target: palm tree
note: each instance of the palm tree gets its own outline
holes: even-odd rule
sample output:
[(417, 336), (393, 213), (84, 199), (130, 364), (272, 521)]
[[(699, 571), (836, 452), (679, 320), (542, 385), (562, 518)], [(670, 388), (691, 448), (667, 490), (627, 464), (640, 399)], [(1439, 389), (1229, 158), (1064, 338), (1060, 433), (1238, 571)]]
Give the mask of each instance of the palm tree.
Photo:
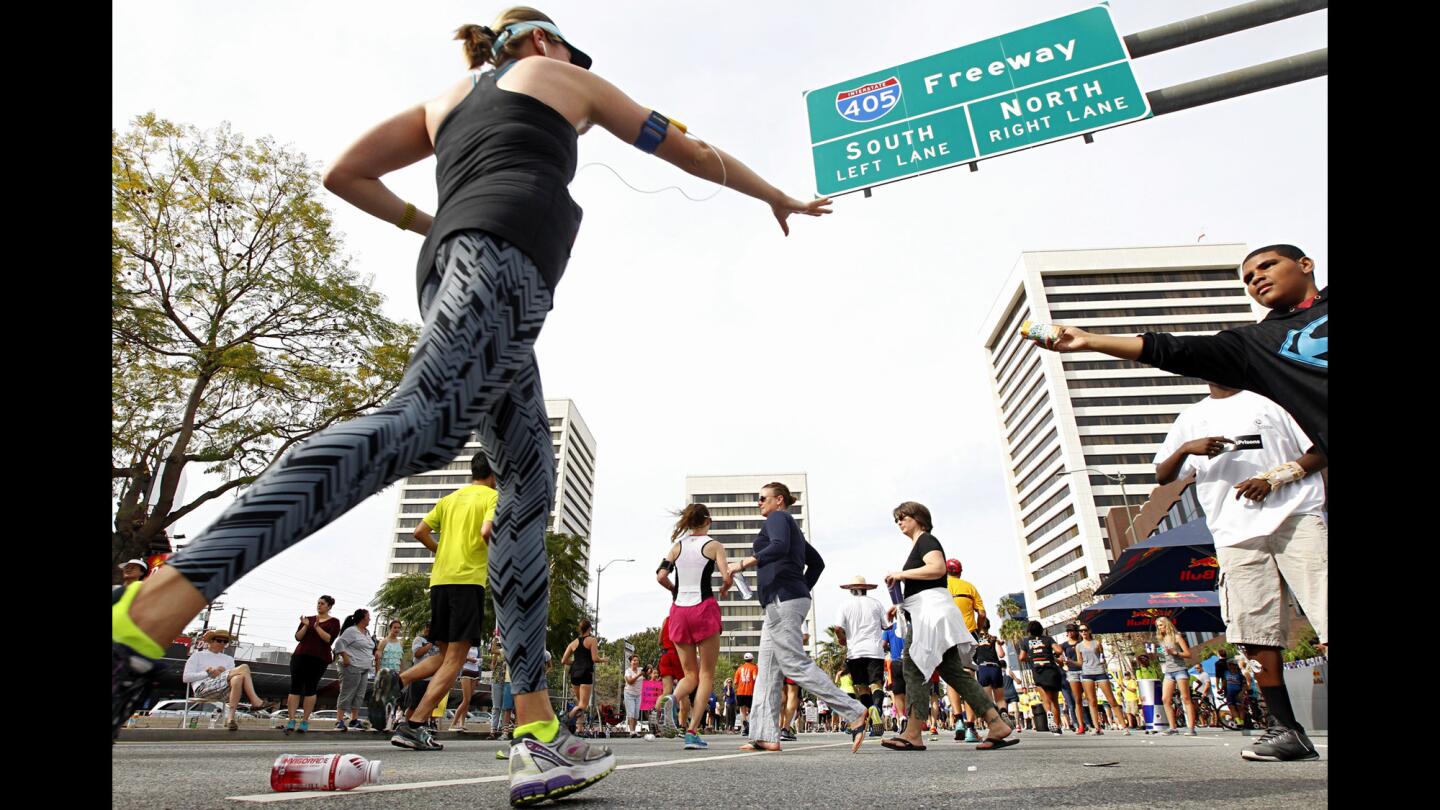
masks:
[(574, 636), (579, 622), (582, 618), (591, 618), (583, 595), (587, 592), (589, 575), (584, 554), (585, 540), (569, 534), (546, 533), (546, 548), (549, 561), (549, 623), (547, 633), (547, 647), (556, 658)]
[(1003, 619), (1019, 618), (1023, 612), (1018, 603), (1011, 596), (1007, 596), (1000, 599), (997, 607), (999, 615)]
[(820, 642), (815, 660), (816, 664), (829, 675), (845, 664), (846, 658), (845, 648), (839, 642), (834, 627), (826, 627), (826, 633), (827, 639)]

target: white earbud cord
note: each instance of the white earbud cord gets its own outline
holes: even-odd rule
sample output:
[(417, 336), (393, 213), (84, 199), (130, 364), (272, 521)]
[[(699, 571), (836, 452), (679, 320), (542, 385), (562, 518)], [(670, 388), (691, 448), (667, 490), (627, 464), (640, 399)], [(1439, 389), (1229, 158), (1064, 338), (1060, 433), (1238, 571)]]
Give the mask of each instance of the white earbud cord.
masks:
[(621, 182), (635, 192), (646, 194), (655, 194), (674, 189), (682, 194), (686, 199), (695, 202), (706, 202), (715, 197), (721, 190), (725, 188), (728, 177), (723, 160), (718, 151), (705, 142), (695, 139), (715, 155), (720, 164), (722, 176), (719, 186), (708, 196), (701, 198), (692, 197), (682, 188), (673, 185), (653, 190), (640, 189), (629, 182), (614, 168), (603, 162), (589, 162), (579, 167), (576, 172), (592, 166), (597, 166), (605, 168), (612, 172)]

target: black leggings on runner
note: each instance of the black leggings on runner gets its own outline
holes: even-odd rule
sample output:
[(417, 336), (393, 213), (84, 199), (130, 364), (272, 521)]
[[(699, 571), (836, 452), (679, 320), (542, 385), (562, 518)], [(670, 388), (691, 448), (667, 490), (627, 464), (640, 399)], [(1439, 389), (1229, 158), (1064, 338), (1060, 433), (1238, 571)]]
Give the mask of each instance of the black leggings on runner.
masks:
[(463, 231), (448, 237), (438, 250), (436, 268), (420, 291), (420, 309), (426, 321), (395, 398), (374, 412), (324, 430), (290, 451), (254, 482), (198, 538), (167, 561), (209, 600), (258, 566), (333, 521), (366, 498), (405, 476), (440, 468), (455, 458), (476, 429), (499, 479), (499, 501), (489, 553), (489, 581), (516, 694), (545, 689), (543, 653), (548, 609), (548, 571), (544, 535), (554, 496), (554, 466), (549, 424), (533, 348), (551, 304), (551, 294), (532, 261), (514, 246), (482, 231)]

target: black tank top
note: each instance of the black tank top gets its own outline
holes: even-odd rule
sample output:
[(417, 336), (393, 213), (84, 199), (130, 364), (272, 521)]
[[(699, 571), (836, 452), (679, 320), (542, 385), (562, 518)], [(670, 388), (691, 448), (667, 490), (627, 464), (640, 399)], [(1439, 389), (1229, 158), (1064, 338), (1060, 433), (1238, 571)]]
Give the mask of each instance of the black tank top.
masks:
[(1058, 666), (1053, 653), (1053, 641), (1047, 638), (1039, 638), (1031, 636), (1026, 639), (1027, 651), (1033, 665), (1038, 666), (1048, 665), (1053, 666)]
[(578, 638), (578, 642), (574, 657), (571, 666), (571, 677), (573, 678), (577, 674), (587, 674), (591, 672), (593, 668), (593, 658), (590, 649), (585, 645), (585, 641), (588, 636), (582, 636)]
[(973, 662), (977, 664), (994, 664), (998, 665), (999, 661), (998, 655), (995, 646), (995, 641), (993, 637), (987, 637), (984, 641), (978, 642), (974, 649), (972, 657)]
[(533, 261), (552, 293), (564, 271), (583, 213), (567, 193), (577, 167), (577, 131), (557, 110), (530, 96), (497, 88), (495, 70), (482, 73), (472, 91), (449, 113), (436, 132), (435, 145), (438, 203), (434, 221), (421, 250), (417, 268), (417, 291), (434, 268), (436, 253), (445, 238), (458, 231), (478, 228), (512, 243)]

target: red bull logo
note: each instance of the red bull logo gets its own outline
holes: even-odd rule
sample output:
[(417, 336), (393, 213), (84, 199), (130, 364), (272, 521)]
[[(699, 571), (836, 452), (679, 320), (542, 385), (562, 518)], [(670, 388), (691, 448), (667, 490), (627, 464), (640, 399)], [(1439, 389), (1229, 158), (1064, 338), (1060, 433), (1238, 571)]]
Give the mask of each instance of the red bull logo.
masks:
[(1132, 610), (1125, 623), (1127, 629), (1133, 628), (1140, 629), (1153, 628), (1155, 619), (1161, 616), (1172, 616), (1172, 611), (1153, 608), (1149, 608), (1141, 610)]
[(1199, 558), (1193, 558), (1185, 570), (1181, 571), (1179, 579), (1186, 582), (1207, 582), (1212, 581), (1216, 578), (1219, 564), (1217, 558), (1213, 556)]

